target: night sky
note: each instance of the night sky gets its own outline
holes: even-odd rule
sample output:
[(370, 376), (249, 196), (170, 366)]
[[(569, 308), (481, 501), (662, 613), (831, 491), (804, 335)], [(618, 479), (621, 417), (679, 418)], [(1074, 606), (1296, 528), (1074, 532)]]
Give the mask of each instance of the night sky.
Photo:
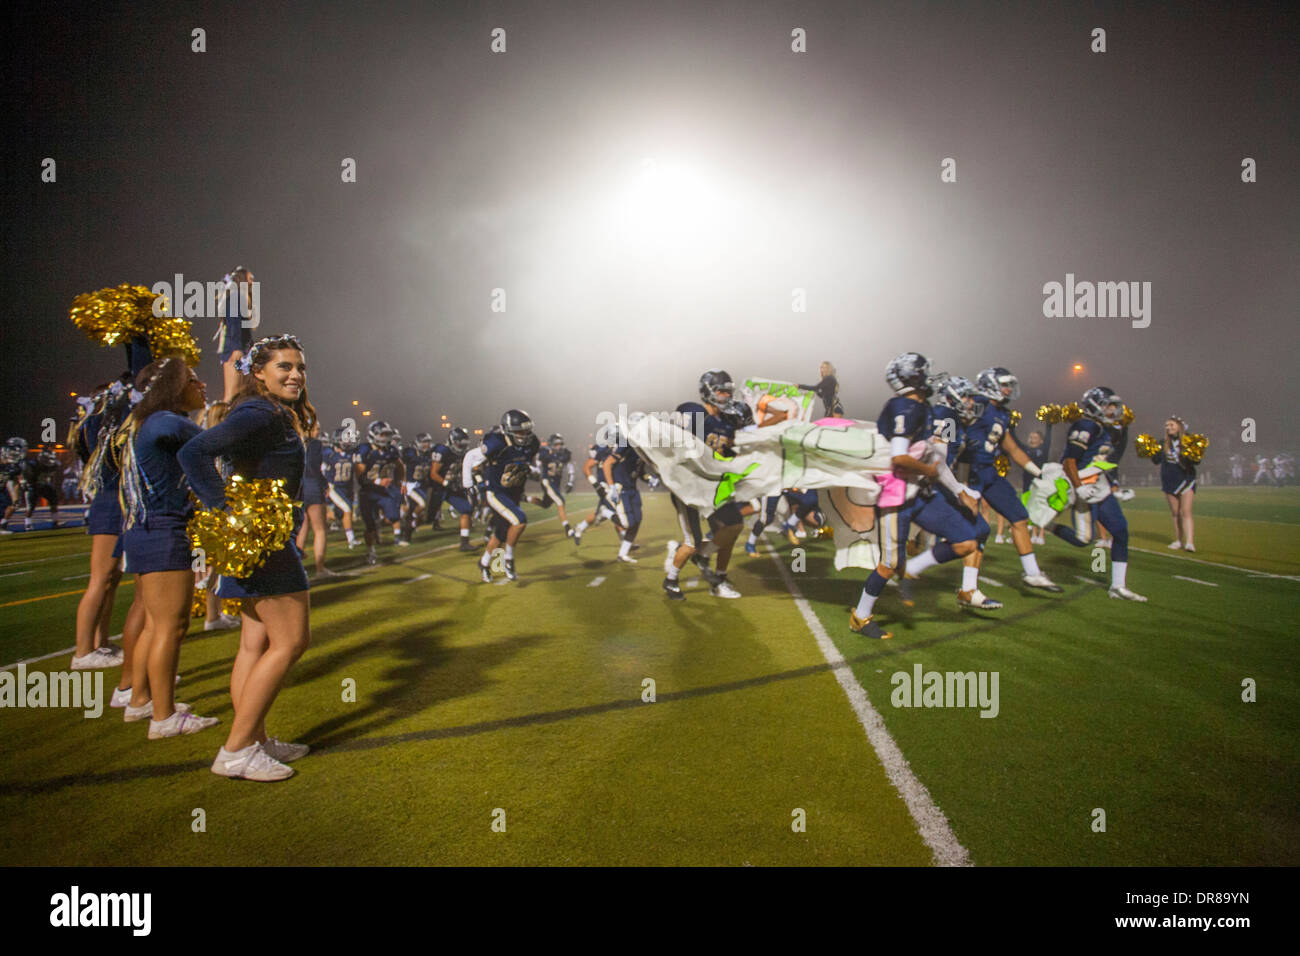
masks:
[[(209, 282), (243, 263), (261, 282), (263, 333), (294, 331), (307, 345), (310, 396), (331, 427), (358, 402), (411, 437), (440, 420), (487, 427), (508, 407), (528, 409), (542, 435), (562, 430), (576, 446), (618, 402), (657, 411), (693, 398), (703, 369), (812, 383), (822, 359), (836, 363), (848, 415), (874, 420), (887, 396), (883, 368), (901, 350), (922, 351), (938, 368), (970, 376), (995, 363), (1019, 374), (1027, 418), (1039, 403), (1076, 401), (1088, 385), (1111, 385), (1137, 411), (1137, 430), (1156, 432), (1175, 411), (1212, 439), (1207, 464), (1235, 452), (1293, 450), (1297, 419), (1300, 60), (1294, 4), (1133, 4), (763, 3), (725, 3), (15, 4), (6, 5), (5, 254), (1, 431), (37, 441), (42, 418), (66, 422), (78, 393), (123, 371), (122, 351), (94, 347), (67, 318), (76, 294), (126, 282), (150, 285), (178, 274)], [(1149, 328), (1122, 318), (1045, 318), (1043, 285), (1076, 280), (1152, 283)], [(211, 397), (221, 392), (210, 318), (195, 323)], [(1239, 422), (1257, 420), (1259, 445), (1241, 445)], [(56, 159), (57, 182), (41, 182), (43, 158)], [(341, 182), (343, 159), (356, 159), (357, 183)], [(807, 53), (791, 52), (792, 29), (805, 29)], [(1242, 183), (1243, 158), (1256, 160), (1258, 182)], [(1093, 28), (1106, 29), (1106, 53), (1091, 52)], [(206, 30), (206, 53), (191, 52), (193, 28)], [(490, 49), (495, 27), (506, 30), (506, 53)], [(941, 182), (941, 161), (951, 157), (957, 182)], [(793, 289), (805, 289), (807, 311), (792, 311)], [(505, 289), (505, 312), (493, 312), (493, 289)]]

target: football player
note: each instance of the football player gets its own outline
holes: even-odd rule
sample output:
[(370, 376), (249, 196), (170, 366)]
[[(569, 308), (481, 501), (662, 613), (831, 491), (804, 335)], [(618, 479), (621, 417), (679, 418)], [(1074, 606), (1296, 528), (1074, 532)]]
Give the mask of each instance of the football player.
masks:
[(44, 498), (49, 506), (52, 519), (52, 526), (56, 529), (60, 527), (58, 516), (59, 495), (58, 491), (62, 478), (62, 467), (56, 452), (43, 448), (34, 458), (28, 458), (23, 464), (23, 475), (22, 482), (26, 506), (26, 515), (25, 528), (30, 531), (33, 526), (33, 516), (39, 499)]
[(572, 537), (574, 532), (569, 523), (565, 509), (565, 498), (560, 489), (567, 474), (569, 488), (572, 488), (574, 471), (571, 452), (566, 448), (563, 436), (557, 433), (549, 436), (546, 444), (538, 450), (537, 460), (543, 492), (542, 496), (529, 496), (528, 500), (539, 507), (548, 508), (551, 504), (555, 504), (566, 535)]
[(529, 472), (529, 463), (537, 453), (539, 444), (531, 417), (523, 410), (511, 409), (501, 417), (501, 431), (486, 435), (482, 447), (482, 463), (474, 469), (483, 482), (482, 495), (492, 514), (491, 535), (479, 562), (482, 580), (490, 584), (494, 576), (491, 565), (493, 552), (504, 544), (504, 567), (507, 580), (517, 580), (514, 548), (526, 527), (527, 518), (519, 504)]
[[(915, 574), (929, 566), (963, 558), (977, 549), (973, 517), (963, 516), (958, 507), (972, 515), (978, 510), (978, 494), (956, 481), (945, 459), (927, 442), (934, 430), (928, 399), (937, 383), (926, 357), (910, 351), (893, 358), (886, 368), (886, 381), (897, 394), (886, 403), (877, 422), (878, 433), (890, 443), (893, 482), (886, 483), (880, 498), (892, 503), (876, 505), (881, 561), (866, 581), (856, 607), (850, 614), (850, 630), (871, 638), (890, 638), (873, 620), (874, 605), (891, 577), (903, 570), (909, 524), (915, 522), (942, 540), (913, 559)], [(959, 507), (935, 490), (935, 484), (949, 491)], [(916, 443), (925, 443), (917, 458), (910, 452)], [(913, 604), (908, 589), (902, 592), (904, 605)]]
[(9, 534), (14, 533), (8, 526), (9, 521), (22, 496), (21, 490), (23, 467), (27, 452), (27, 444), (23, 438), (13, 437), (7, 440), (0, 452), (0, 505), (3, 505), (3, 519), (0, 519), (0, 533)]
[(356, 449), (356, 444), (353, 431), (342, 426), (334, 432), (331, 443), (322, 449), (322, 471), (327, 483), (327, 496), (340, 518), (346, 537), (349, 549), (356, 546), (353, 524), (353, 455)]
[(421, 520), (426, 519), (429, 513), (429, 500), (432, 483), (430, 477), (434, 439), (431, 433), (421, 432), (416, 437), (414, 444), (401, 449), (406, 477), (403, 486), (406, 508), (406, 527), (405, 540), (409, 541)]
[[(1109, 456), (1113, 453), (1113, 433), (1111, 427), (1123, 417), (1124, 402), (1111, 388), (1100, 386), (1087, 390), (1080, 403), (1084, 417), (1072, 425), (1061, 462), (1067, 478), (1075, 490), (1076, 499), (1073, 510), (1073, 527), (1055, 524), (1051, 531), (1063, 540), (1077, 547), (1086, 547), (1092, 540), (1094, 532), (1094, 505), (1097, 521), (1109, 531), (1112, 537), (1110, 598), (1146, 602), (1147, 598), (1127, 588), (1126, 581), (1128, 558), (1128, 527), (1121, 508), (1104, 473), (1115, 467)], [(1080, 470), (1096, 466), (1101, 472), (1085, 479), (1080, 477)]]
[[(604, 458), (601, 467), (605, 485), (605, 499), (613, 510), (622, 532), (618, 561), (633, 564), (639, 563), (631, 554), (642, 519), (642, 504), (637, 480), (646, 476), (646, 461), (620, 433), (619, 439)], [(635, 424), (636, 418), (629, 416), (629, 424)]]
[(980, 493), (989, 506), (1011, 524), (1011, 535), (1022, 565), (1022, 582), (1027, 586), (1051, 592), (1062, 592), (1062, 588), (1050, 580), (1039, 568), (1030, 538), (1027, 510), (1010, 482), (997, 472), (996, 459), (1002, 452), (1034, 478), (1041, 476), (1041, 470), (1020, 447), (1010, 432), (1010, 413), (1006, 405), (1020, 395), (1018, 379), (1004, 367), (994, 367), (981, 371), (975, 382), (976, 389), (986, 400), (984, 412), (966, 428), (966, 448), (962, 460), (970, 465), (969, 486)]
[(368, 441), (359, 445), (353, 454), (354, 475), (359, 487), (359, 497), (367, 547), (367, 564), (377, 564), (376, 548), (379, 541), (378, 521), (381, 515), (392, 527), (396, 543), (403, 544), (401, 537), (401, 501), (399, 490), (404, 471), (400, 453), (393, 443), (395, 430), (381, 419), (369, 425), (367, 435)]
[(589, 447), (587, 460), (583, 464), (583, 473), (597, 495), (597, 501), (591, 514), (581, 520), (572, 533), (572, 538), (576, 547), (581, 544), (582, 536), (589, 528), (594, 527), (606, 520), (614, 519), (617, 529), (618, 525), (614, 509), (606, 497), (606, 486), (603, 474), (603, 463), (613, 450), (613, 446), (599, 440)]
[[(732, 404), (735, 397), (735, 386), (730, 374), (720, 369), (711, 369), (700, 375), (699, 390), (704, 412), (703, 433), (705, 443), (716, 458), (733, 457), (732, 444), (740, 411), (737, 404)], [(733, 548), (743, 528), (743, 518), (740, 505), (733, 495), (715, 508), (706, 519), (712, 533), (711, 549), (716, 556), (715, 567), (710, 582), (710, 593), (717, 597), (732, 599), (742, 597), (726, 577)]]
[(464, 552), (475, 551), (470, 539), (473, 509), (466, 491), (463, 478), (462, 463), (470, 446), (470, 435), (466, 428), (458, 426), (451, 429), (447, 444), (436, 444), (432, 450), (430, 477), (432, 491), (429, 500), (429, 507), (436, 512), (444, 501), (459, 515), (460, 538), (459, 549)]

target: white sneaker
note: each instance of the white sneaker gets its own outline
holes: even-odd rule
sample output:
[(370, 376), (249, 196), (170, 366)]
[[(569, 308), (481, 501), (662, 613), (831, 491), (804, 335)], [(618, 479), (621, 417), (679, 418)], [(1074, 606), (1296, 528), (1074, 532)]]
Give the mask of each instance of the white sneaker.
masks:
[(106, 644), (97, 649), (103, 654), (114, 658), (120, 661), (124, 655), (122, 648), (116, 645), (110, 644)]
[(1148, 601), (1148, 598), (1130, 590), (1126, 587), (1111, 587), (1108, 593), (1110, 598), (1117, 599), (1121, 599), (1144, 603)]
[(229, 629), (241, 626), (241, 618), (221, 613), (216, 621), (204, 621), (204, 631), (213, 631)]
[(739, 598), (742, 596), (728, 581), (724, 580), (722, 582), (711, 587), (710, 592), (713, 596), (723, 598), (732, 599)]
[(221, 747), (211, 769), (213, 773), (232, 778), (239, 778), (263, 782), (278, 781), (292, 776), (295, 772), (292, 768), (270, 756), (259, 743), (254, 743), (243, 749), (232, 753)]
[(1056, 593), (1062, 592), (1063, 588), (1050, 580), (1045, 574), (1040, 573), (1035, 575), (1022, 574), (1022, 583), (1027, 586), (1044, 590)]
[(128, 707), (132, 693), (131, 688), (124, 689), (114, 689), (113, 693), (110, 700), (110, 708), (123, 708)]
[(120, 666), (121, 659), (100, 649), (96, 649), (80, 657), (72, 657), (70, 666), (73, 671), (103, 669)]
[(639, 564), (638, 560), (630, 555), (623, 555), (618, 555), (618, 560), (623, 563), (632, 564)]
[(1102, 539), (1097, 543), (1102, 547), (1108, 549), (1112, 549), (1113, 539), (1107, 538), (1106, 539)]
[(1167, 545), (1168, 549), (1173, 550), (1178, 550), (1183, 548), (1182, 542), (1176, 540)]
[(269, 757), (282, 763), (289, 763), (306, 755), (310, 750), (309, 745), (282, 741), (272, 736), (260, 745)]
[(177, 709), (170, 717), (163, 721), (151, 720), (148, 732), (148, 739), (158, 739), (182, 735), (192, 734), (219, 724), (219, 719), (214, 717), (200, 717), (191, 712)]
[(1195, 553), (1196, 551), (1195, 547), (1191, 544), (1187, 544), (1183, 546), (1183, 550), (1187, 552)]
[(1007, 543), (1002, 535), (995, 535), (995, 544), (1002, 544)]
[(1002, 602), (988, 597), (977, 588), (970, 592), (957, 591), (959, 606), (978, 609), (995, 610), (1004, 608)]
[[(130, 691), (128, 690), (127, 702), (124, 706), (124, 722), (133, 722), (142, 720), (147, 718), (152, 720), (152, 702), (148, 701), (138, 707), (134, 707), (129, 704), (129, 697)], [(178, 712), (190, 712), (191, 708), (187, 703), (175, 702), (174, 709)]]

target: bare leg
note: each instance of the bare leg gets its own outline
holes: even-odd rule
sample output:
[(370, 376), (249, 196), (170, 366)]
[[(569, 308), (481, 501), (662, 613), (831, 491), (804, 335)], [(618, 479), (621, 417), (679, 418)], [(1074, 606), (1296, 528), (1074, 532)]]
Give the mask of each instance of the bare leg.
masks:
[[(257, 739), (256, 734), (262, 727), (286, 674), (310, 643), (308, 591), (245, 601), (245, 616), (254, 615), (265, 625), (268, 648), (258, 656), (244, 679), (236, 714), (225, 747), (228, 752), (235, 752), (249, 746)], [(241, 655), (244, 650), (241, 634)]]
[(111, 597), (115, 591), (120, 574), (118, 561), (112, 554), (118, 540), (117, 535), (93, 535), (90, 559), (90, 576), (86, 591), (79, 603), (76, 618), (75, 657), (82, 657), (94, 649), (96, 631), (106, 605), (111, 614)]
[(138, 580), (151, 624), (152, 640), (148, 657), (149, 686), (152, 694), (154, 720), (162, 722), (174, 714), (174, 689), (181, 641), (189, 626), (189, 615), (194, 572), (187, 570), (157, 572), (141, 575)]

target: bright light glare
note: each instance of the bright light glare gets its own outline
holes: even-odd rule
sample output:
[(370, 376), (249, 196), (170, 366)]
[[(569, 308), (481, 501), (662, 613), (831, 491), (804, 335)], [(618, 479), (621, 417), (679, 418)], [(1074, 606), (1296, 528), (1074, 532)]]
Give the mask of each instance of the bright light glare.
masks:
[(697, 167), (684, 162), (647, 157), (618, 203), (621, 230), (627, 239), (652, 243), (669, 242), (694, 245), (713, 240), (721, 223), (723, 202), (721, 183), (713, 181)]

